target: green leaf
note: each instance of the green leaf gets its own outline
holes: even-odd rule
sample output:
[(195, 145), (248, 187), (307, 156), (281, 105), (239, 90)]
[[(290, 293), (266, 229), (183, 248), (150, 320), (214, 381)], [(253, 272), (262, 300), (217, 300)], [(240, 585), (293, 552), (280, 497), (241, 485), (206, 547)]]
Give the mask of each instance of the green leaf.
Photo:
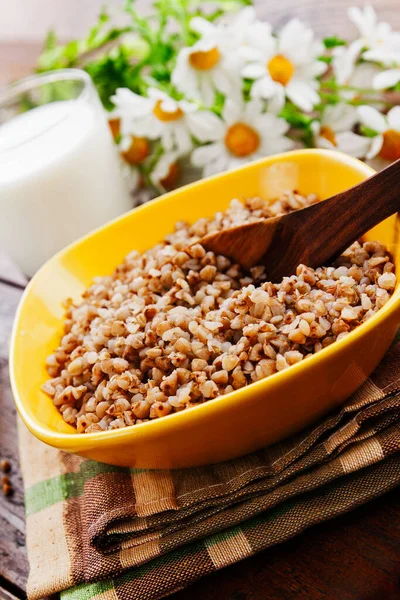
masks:
[(54, 31), (50, 30), (47, 34), (45, 39), (44, 46), (44, 51), (47, 52), (55, 49), (57, 45), (57, 37)]
[(212, 111), (216, 113), (219, 117), (220, 115), (221, 117), (226, 98), (225, 97), (221, 92), (217, 91), (215, 95), (215, 98), (214, 103), (212, 107)]
[(331, 56), (322, 56), (318, 57), (318, 60), (327, 64), (331, 64), (333, 59), (333, 57)]
[[(251, 4), (251, 0), (186, 0), (155, 0), (153, 7), (153, 14), (143, 17), (138, 12), (135, 0), (125, 0), (126, 26), (115, 28), (106, 9), (101, 12), (96, 22), (82, 39), (73, 40), (64, 45), (58, 44), (55, 32), (49, 32), (43, 52), (38, 61), (38, 71), (44, 71), (72, 67), (82, 67), (91, 75), (104, 105), (108, 110), (112, 108), (111, 97), (118, 87), (126, 87), (139, 94), (146, 94), (149, 85), (159, 87), (178, 100), (183, 96), (175, 90), (171, 83), (171, 74), (175, 66), (178, 53), (184, 45), (192, 45), (199, 37), (197, 33), (190, 30), (190, 22), (193, 17), (199, 15), (211, 21), (229, 11), (235, 11), (246, 5)], [(222, 111), (224, 97), (217, 97), (215, 110)], [(130, 32), (130, 39), (125, 39), (124, 34)]]
[(346, 41), (336, 36), (331, 36), (333, 37), (328, 37), (324, 38), (323, 42), (326, 48), (330, 49), (334, 48), (338, 46), (342, 46), (347, 45)]
[(126, 87), (137, 93), (142, 94), (145, 90), (141, 76), (141, 65), (132, 65), (130, 61), (130, 55), (123, 48), (119, 48), (113, 56), (106, 56), (86, 65), (85, 69), (93, 79), (101, 99), (105, 108), (109, 110), (113, 108), (111, 98), (119, 87)]
[(360, 125), (359, 127), (360, 133), (366, 137), (372, 138), (377, 136), (378, 134), (379, 133), (374, 130), (364, 125)]
[(311, 115), (306, 114), (301, 111), (291, 103), (287, 103), (280, 113), (279, 116), (284, 119), (292, 126), (298, 128), (309, 128), (313, 119)]
[(303, 135), (301, 138), (305, 146), (305, 147), (309, 148), (313, 147), (314, 143), (314, 135), (310, 127), (305, 130)]
[(79, 42), (76, 40), (72, 40), (66, 44), (64, 51), (64, 55), (69, 65), (73, 65), (79, 53)]

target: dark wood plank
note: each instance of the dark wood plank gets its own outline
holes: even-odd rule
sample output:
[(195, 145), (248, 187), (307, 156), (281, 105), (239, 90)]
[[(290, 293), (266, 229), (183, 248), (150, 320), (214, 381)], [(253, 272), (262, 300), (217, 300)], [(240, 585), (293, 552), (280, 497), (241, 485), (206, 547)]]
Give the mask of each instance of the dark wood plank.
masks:
[(28, 568), (24, 535), (24, 519), (23, 486), (18, 461), (16, 418), (16, 413), (9, 384), (8, 369), (8, 342), (14, 314), (22, 292), (16, 288), (0, 284), (0, 436), (0, 458), (8, 460), (11, 465), (10, 480), (14, 489), (13, 495), (6, 497), (0, 493), (0, 529), (1, 533), (0, 556), (0, 576), (10, 581), (21, 590), (25, 590)]
[(274, 547), (201, 580), (192, 586), (173, 596), (175, 600), (282, 600), (400, 600), (400, 519), (400, 495), (398, 489), (392, 492), (343, 516), (317, 526), (283, 544)]
[(1, 586), (1, 582), (0, 584), (0, 599), (3, 600), (18, 600), (20, 596), (16, 596), (10, 591)]

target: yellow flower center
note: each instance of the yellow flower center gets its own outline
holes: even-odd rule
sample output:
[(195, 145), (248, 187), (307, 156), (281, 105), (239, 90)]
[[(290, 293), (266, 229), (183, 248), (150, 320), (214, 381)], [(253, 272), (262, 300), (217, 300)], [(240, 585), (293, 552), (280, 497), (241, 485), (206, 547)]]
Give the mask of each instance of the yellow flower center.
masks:
[(167, 174), (164, 178), (160, 180), (160, 184), (167, 190), (174, 188), (180, 176), (180, 168), (179, 163), (175, 162), (170, 165), (169, 170)]
[(114, 139), (116, 140), (120, 135), (120, 119), (118, 118), (113, 118), (115, 119), (110, 119), (108, 122), (110, 129)]
[(252, 128), (246, 124), (238, 122), (228, 128), (225, 138), (225, 144), (231, 153), (238, 157), (245, 157), (255, 152), (259, 148), (260, 140), (258, 133)]
[(294, 66), (291, 61), (281, 54), (277, 54), (268, 62), (267, 67), (271, 77), (274, 81), (280, 83), (284, 86), (288, 84), (292, 77), (294, 73)]
[(199, 70), (207, 70), (211, 69), (219, 62), (220, 58), (220, 54), (217, 48), (215, 47), (207, 51), (199, 51), (191, 53), (189, 57), (189, 61), (192, 67)]
[(150, 151), (149, 143), (147, 139), (142, 137), (138, 137), (132, 136), (131, 140), (131, 144), (128, 150), (121, 153), (121, 155), (126, 162), (133, 165), (140, 163), (149, 155)]
[(183, 112), (179, 107), (174, 111), (171, 112), (162, 110), (162, 100), (158, 100), (155, 105), (153, 110), (153, 114), (160, 120), (164, 122), (169, 122), (174, 121), (179, 119), (183, 116)]
[(394, 161), (400, 158), (400, 132), (395, 130), (388, 130), (383, 133), (383, 144), (381, 149), (378, 156), (390, 161)]
[(320, 136), (323, 137), (331, 143), (332, 145), (337, 146), (337, 144), (335, 134), (333, 130), (328, 126), (322, 126), (320, 132)]

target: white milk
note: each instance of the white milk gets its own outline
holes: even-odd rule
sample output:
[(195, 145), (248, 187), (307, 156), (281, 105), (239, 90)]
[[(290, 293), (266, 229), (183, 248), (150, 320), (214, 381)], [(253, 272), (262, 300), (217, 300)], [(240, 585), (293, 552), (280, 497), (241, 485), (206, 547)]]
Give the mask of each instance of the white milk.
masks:
[(5, 249), (26, 274), (31, 275), (50, 257), (61, 248), (97, 227), (131, 208), (132, 201), (121, 175), (116, 152), (106, 120), (101, 111), (76, 99), (51, 103), (24, 113), (0, 126), (0, 246)]

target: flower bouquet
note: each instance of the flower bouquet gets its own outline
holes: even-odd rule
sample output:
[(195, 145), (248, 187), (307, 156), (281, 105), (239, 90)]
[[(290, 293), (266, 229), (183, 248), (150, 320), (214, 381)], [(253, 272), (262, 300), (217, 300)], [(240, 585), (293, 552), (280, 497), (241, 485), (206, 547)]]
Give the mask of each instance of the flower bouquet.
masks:
[(379, 22), (372, 6), (349, 9), (348, 15), (355, 27), (357, 38), (350, 42), (333, 35), (320, 41), (306, 24), (294, 18), (276, 32), (269, 23), (258, 19), (254, 7), (245, 0), (219, 0), (210, 3), (191, 0), (155, 0), (151, 16), (138, 15), (133, 0), (127, 0), (124, 8), (126, 25), (116, 28), (109, 14), (103, 12), (85, 40), (74, 40), (65, 45), (58, 44), (55, 34), (49, 33), (38, 66), (39, 71), (76, 66), (84, 68), (94, 80), (108, 115), (111, 129), (132, 188), (145, 185), (157, 193), (178, 186), (183, 174), (194, 168), (195, 177), (207, 176), (264, 156), (302, 147), (314, 147), (334, 149), (368, 161), (376, 157), (390, 162), (400, 157), (400, 107), (396, 106), (397, 92), (400, 88), (400, 33), (393, 31), (387, 23)]

